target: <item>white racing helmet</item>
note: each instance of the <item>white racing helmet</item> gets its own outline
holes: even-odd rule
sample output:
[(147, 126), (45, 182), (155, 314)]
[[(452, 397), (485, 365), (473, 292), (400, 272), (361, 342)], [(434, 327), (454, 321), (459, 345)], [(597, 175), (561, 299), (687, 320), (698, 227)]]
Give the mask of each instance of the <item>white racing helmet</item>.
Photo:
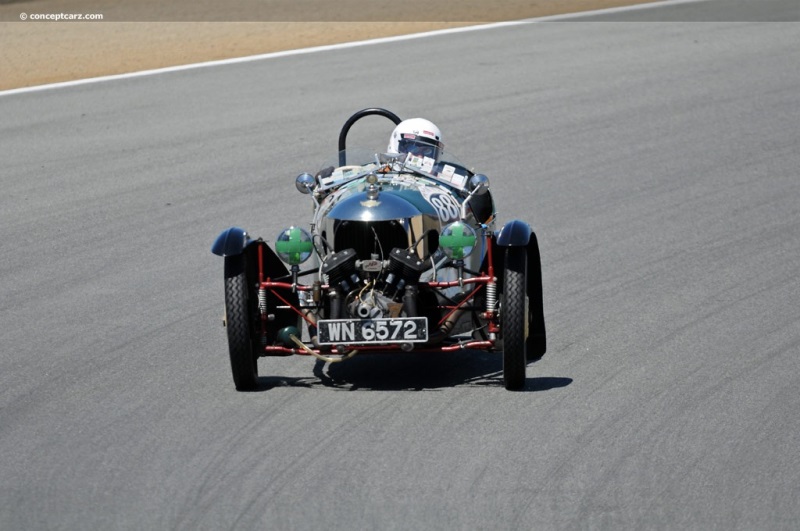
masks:
[(410, 153), (419, 156), (432, 158), (438, 161), (439, 157), (443, 151), (444, 145), (441, 139), (441, 133), (438, 127), (428, 120), (421, 118), (413, 118), (402, 121), (398, 124), (391, 135), (388, 147), (388, 152), (393, 154)]

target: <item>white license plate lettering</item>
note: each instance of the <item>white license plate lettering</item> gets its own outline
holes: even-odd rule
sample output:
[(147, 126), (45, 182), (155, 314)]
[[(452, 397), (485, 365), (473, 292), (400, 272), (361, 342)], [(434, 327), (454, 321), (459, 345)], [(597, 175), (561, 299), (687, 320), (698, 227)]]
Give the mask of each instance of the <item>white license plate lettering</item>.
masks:
[(363, 324), (361, 329), (361, 333), (364, 340), (370, 342), (376, 338), (376, 334), (374, 324), (370, 322)]
[(380, 321), (375, 323), (376, 340), (384, 341), (389, 338), (389, 326), (387, 322), (384, 321)]
[(413, 338), (415, 336), (417, 328), (415, 321), (406, 321), (404, 325), (404, 339), (408, 340)]
[(391, 339), (394, 340), (398, 339), (400, 332), (401, 331), (403, 326), (403, 322), (401, 321), (394, 321), (390, 324), (392, 325), (394, 329), (392, 333)]
[(329, 324), (329, 335), (332, 342), (342, 342), (353, 341), (355, 337), (355, 324), (346, 322), (333, 322)]
[(428, 340), (427, 327), (427, 319), (422, 317), (414, 318), (396, 318), (361, 320), (353, 319), (327, 320), (321, 320), (317, 323), (318, 329), (318, 339), (320, 344), (352, 344), (404, 342), (424, 342)]

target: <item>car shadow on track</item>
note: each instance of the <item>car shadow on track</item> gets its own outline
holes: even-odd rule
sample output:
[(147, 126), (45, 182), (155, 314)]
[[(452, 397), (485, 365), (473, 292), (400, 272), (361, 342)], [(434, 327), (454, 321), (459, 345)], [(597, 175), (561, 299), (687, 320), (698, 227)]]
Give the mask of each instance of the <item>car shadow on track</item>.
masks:
[[(364, 355), (339, 363), (316, 362), (313, 371), (314, 378), (297, 378), (263, 377), (259, 378), (259, 390), (263, 391), (278, 387), (296, 387), (338, 389), (352, 391), (366, 390), (377, 391), (429, 391), (455, 387), (478, 387), (503, 388), (502, 359), (501, 354), (478, 351), (462, 351), (451, 353), (400, 353)], [(569, 386), (573, 379), (559, 377), (528, 377), (522, 392), (539, 392)], [(528, 367), (535, 366), (536, 362), (530, 361)]]

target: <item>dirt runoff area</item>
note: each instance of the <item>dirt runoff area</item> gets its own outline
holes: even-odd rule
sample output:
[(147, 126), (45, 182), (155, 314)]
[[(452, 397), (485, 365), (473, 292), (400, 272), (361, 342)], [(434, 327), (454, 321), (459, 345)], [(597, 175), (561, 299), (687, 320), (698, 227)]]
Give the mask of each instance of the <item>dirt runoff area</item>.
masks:
[(649, 0), (263, 0), (236, 0), (227, 2), (202, 0), (0, 0), (0, 90), (10, 89), (279, 51), (488, 23), (537, 17), (643, 3)]

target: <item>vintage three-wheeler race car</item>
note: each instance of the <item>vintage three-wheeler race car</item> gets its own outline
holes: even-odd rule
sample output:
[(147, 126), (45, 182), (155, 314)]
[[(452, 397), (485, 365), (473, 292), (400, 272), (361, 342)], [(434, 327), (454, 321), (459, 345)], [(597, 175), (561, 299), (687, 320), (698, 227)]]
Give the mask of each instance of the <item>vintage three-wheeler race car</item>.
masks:
[[(524, 388), (527, 362), (543, 356), (546, 346), (538, 239), (528, 223), (512, 219), (496, 229), (496, 212), (487, 176), (473, 172), (444, 151), (440, 132), (433, 123), (420, 118), (404, 120), (386, 109), (368, 108), (351, 115), (340, 131), (337, 157), (315, 174), (303, 173), (296, 178), (295, 187), (313, 201), (314, 215), (307, 228), (296, 224), (280, 231), (272, 243), (251, 236), (243, 229), (235, 226), (223, 231), (212, 245), (212, 252), (224, 258), (225, 321), (235, 388), (242, 391), (258, 388), (258, 358), (272, 356), (307, 355), (335, 364), (359, 354), (418, 352), (432, 353), (478, 350), (502, 352), (503, 380), (507, 390)], [(384, 116), (395, 124), (387, 150), (347, 149), (347, 132), (360, 118), (372, 115)]]

